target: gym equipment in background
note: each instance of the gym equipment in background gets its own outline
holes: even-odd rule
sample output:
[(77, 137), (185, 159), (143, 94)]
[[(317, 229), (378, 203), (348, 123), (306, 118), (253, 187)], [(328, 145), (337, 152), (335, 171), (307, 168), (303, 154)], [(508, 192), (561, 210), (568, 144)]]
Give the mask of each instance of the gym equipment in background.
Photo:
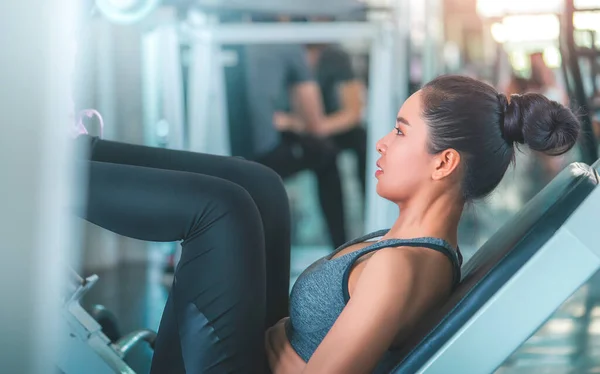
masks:
[[(92, 288), (99, 279), (97, 275), (93, 275), (83, 278), (70, 268), (68, 283), (63, 297), (62, 322), (66, 325), (59, 340), (59, 358), (57, 365), (63, 374), (79, 374), (83, 373), (98, 374), (120, 373), (125, 374), (136, 374), (125, 362), (124, 359), (129, 351), (138, 344), (146, 341), (152, 348), (157, 334), (150, 330), (143, 330), (135, 331), (121, 337), (118, 328), (117, 321), (111, 313), (101, 306), (95, 306), (90, 314), (81, 306), (80, 301), (85, 294)], [(109, 337), (103, 332), (103, 327), (107, 329)]]

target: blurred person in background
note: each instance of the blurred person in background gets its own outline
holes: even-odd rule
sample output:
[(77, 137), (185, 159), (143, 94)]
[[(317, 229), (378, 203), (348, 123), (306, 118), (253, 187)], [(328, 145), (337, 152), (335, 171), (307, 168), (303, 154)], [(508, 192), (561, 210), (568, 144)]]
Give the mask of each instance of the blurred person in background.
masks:
[(517, 94), (521, 95), (527, 92), (529, 83), (527, 79), (517, 75), (514, 72), (511, 76), (506, 88), (504, 92), (509, 98), (510, 95)]
[[(363, 82), (358, 78), (352, 65), (351, 56), (341, 46), (334, 44), (311, 44), (306, 46), (306, 55), (314, 76), (319, 86), (325, 113), (320, 133), (316, 135), (324, 138), (334, 146), (337, 154), (344, 152), (350, 152), (354, 157), (352, 179), (356, 178), (360, 191), (356, 197), (360, 202), (364, 214), (366, 182), (366, 149), (367, 133), (362, 120), (364, 104), (365, 87)], [(297, 136), (311, 131), (302, 120), (294, 111), (293, 105), (287, 96), (282, 96), (279, 102), (279, 110), (274, 117), (274, 121), (277, 128), (284, 136)], [(315, 22), (334, 21), (329, 18), (315, 17), (310, 20)], [(345, 227), (350, 222), (354, 222), (351, 215), (345, 218)], [(351, 203), (346, 196), (342, 196), (342, 202)], [(351, 206), (344, 206), (344, 212), (352, 210)], [(306, 22), (306, 19), (295, 19), (299, 22)], [(346, 189), (341, 189), (341, 193), (347, 193)], [(339, 170), (340, 176), (343, 170)]]
[[(316, 174), (319, 200), (332, 244), (336, 248), (347, 241), (340, 174), (337, 165), (337, 149), (327, 136), (330, 131), (324, 117), (322, 100), (319, 88), (313, 77), (308, 58), (302, 45), (251, 45), (245, 47), (245, 76), (247, 90), (246, 94), (249, 116), (243, 118), (243, 127), (249, 127), (252, 134), (251, 139), (243, 139), (244, 142), (253, 141), (252, 154), (248, 158), (271, 168), (285, 179), (307, 169)], [(303, 123), (303, 131), (282, 131), (278, 128), (281, 124), (276, 113), (284, 97), (288, 98), (291, 106), (298, 115), (298, 122)], [(273, 17), (262, 16), (253, 18), (262, 22), (287, 22), (290, 18), (285, 16)]]
[[(337, 164), (337, 149), (324, 137), (323, 110), (319, 88), (314, 80), (303, 45), (295, 44), (252, 44), (248, 45), (228, 45), (223, 49), (237, 56), (238, 63), (225, 68), (225, 74), (230, 140), (232, 155), (260, 163), (275, 171), (281, 178), (285, 179), (305, 170), (310, 170), (316, 174), (319, 201), (326, 224), (331, 244), (336, 248), (347, 241), (341, 181)], [(288, 97), (306, 128), (303, 132), (281, 132), (276, 128), (275, 113), (282, 96)], [(277, 255), (285, 257), (272, 260), (285, 264), (287, 268), (277, 272), (277, 281), (284, 289), (289, 282), (289, 253), (283, 250)], [(178, 256), (174, 253), (169, 256), (165, 269), (164, 284), (170, 287), (178, 261)], [(288, 22), (290, 17), (254, 14), (251, 22)], [(246, 16), (236, 11), (221, 15), (221, 23), (240, 23)]]
[[(311, 44), (306, 46), (306, 52), (308, 61), (319, 86), (326, 116), (323, 120), (320, 135), (326, 137), (340, 150), (350, 150), (355, 154), (357, 161), (356, 173), (360, 179), (363, 196), (366, 188), (366, 149), (367, 133), (362, 124), (362, 114), (364, 106), (364, 98), (365, 88), (363, 82), (357, 78), (352, 65), (351, 57), (341, 46), (333, 44)], [(281, 111), (275, 114), (275, 124), (280, 131), (290, 131), (299, 132), (307, 130), (306, 126), (298, 116), (292, 112), (290, 106), (284, 104)], [(310, 21), (333, 21), (328, 18), (316, 17)]]
[(539, 93), (554, 101), (558, 102), (564, 105), (568, 104), (568, 96), (565, 90), (558, 84), (555, 73), (546, 63), (542, 52), (537, 52), (530, 55), (530, 60), (531, 74), (528, 83), (527, 91), (532, 92)]

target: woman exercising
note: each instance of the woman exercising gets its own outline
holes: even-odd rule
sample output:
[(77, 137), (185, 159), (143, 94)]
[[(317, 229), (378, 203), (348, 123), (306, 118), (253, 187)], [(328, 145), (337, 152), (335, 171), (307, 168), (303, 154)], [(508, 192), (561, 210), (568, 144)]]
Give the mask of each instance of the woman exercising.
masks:
[(389, 133), (377, 142), (377, 194), (399, 205), (401, 214), (391, 228), (351, 241), (313, 264), (298, 279), (291, 294), (288, 316), (287, 293), (289, 270), (289, 215), (284, 188), (276, 174), (262, 166), (238, 159), (120, 144), (81, 136), (78, 141), (91, 142), (89, 204), (82, 217), (116, 233), (144, 240), (161, 241), (183, 240), (183, 252), (159, 329), (151, 373), (270, 373), (277, 374), (316, 373), (365, 373), (390, 369), (388, 350), (402, 345), (421, 316), (445, 302), (459, 281), (462, 259), (457, 244), (457, 228), (465, 202), (486, 196), (498, 185), (515, 155), (515, 143), (528, 144), (531, 149), (555, 156), (567, 152), (577, 141), (580, 123), (570, 110), (538, 94), (513, 95), (510, 100), (487, 84), (466, 77), (445, 76), (435, 79), (405, 101)]

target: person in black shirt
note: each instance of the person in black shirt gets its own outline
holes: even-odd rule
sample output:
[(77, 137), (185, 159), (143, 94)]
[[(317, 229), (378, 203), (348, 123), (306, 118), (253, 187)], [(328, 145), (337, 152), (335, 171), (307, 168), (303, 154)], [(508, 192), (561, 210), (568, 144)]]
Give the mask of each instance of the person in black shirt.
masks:
[[(357, 157), (357, 173), (360, 179), (363, 195), (366, 187), (366, 132), (362, 124), (362, 117), (364, 85), (356, 76), (353, 70), (349, 54), (337, 45), (308, 45), (307, 52), (309, 61), (320, 88), (324, 109), (326, 116), (323, 120), (317, 135), (327, 138), (340, 150), (351, 149)], [(275, 122), (280, 131), (302, 131), (306, 127), (298, 117), (293, 114), (284, 112), (277, 112), (275, 118)]]
[[(332, 246), (336, 248), (347, 241), (344, 217), (342, 187), (337, 162), (337, 147), (329, 140), (321, 136), (324, 116), (320, 92), (310, 67), (304, 46), (296, 44), (253, 44), (235, 48), (238, 64), (225, 70), (228, 114), (232, 155), (239, 156), (262, 164), (272, 169), (285, 179), (305, 170), (311, 170), (316, 175), (319, 201)], [(294, 107), (299, 118), (305, 126), (305, 130), (297, 132), (283, 132), (278, 130), (274, 120), (282, 102)], [(261, 22), (275, 22), (286, 21), (281, 17), (266, 17), (258, 17)]]

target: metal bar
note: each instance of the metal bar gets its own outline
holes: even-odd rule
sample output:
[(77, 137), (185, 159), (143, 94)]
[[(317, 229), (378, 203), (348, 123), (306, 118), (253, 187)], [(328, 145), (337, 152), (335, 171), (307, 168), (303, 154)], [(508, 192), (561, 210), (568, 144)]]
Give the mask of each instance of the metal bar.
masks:
[(600, 57), (600, 51), (592, 48), (582, 47), (577, 47), (576, 52), (577, 55), (583, 57), (593, 58)]
[(594, 55), (588, 55), (592, 75), (593, 79), (592, 80), (592, 89), (593, 91), (591, 96), (594, 97), (598, 91), (597, 87), (596, 78), (598, 75), (598, 70), (597, 57), (600, 51), (596, 50), (595, 46), (596, 44), (595, 31), (589, 30), (591, 37), (591, 45), (593, 50), (598, 53)]
[(581, 121), (583, 133), (580, 139), (582, 161), (586, 163), (591, 164), (597, 160), (598, 156), (597, 144), (592, 129), (592, 119), (589, 110), (589, 103), (585, 91), (582, 78), (577, 51), (574, 38), (574, 25), (573, 16), (575, 11), (574, 0), (566, 0), (565, 7), (565, 14), (564, 18), (565, 22), (565, 38), (568, 55), (568, 65), (570, 69), (573, 80), (573, 87), (575, 96), (577, 103), (582, 109)]
[(381, 24), (365, 22), (342, 22), (338, 23), (256, 23), (222, 24), (211, 26), (188, 28), (183, 32), (190, 38), (192, 43), (208, 39), (215, 43), (223, 45), (230, 44), (280, 44), (327, 43), (350, 41), (371, 40), (376, 38), (381, 28)]
[(400, 26), (396, 28), (389, 24), (389, 29), (383, 23), (378, 38), (371, 44), (369, 80), (368, 121), (367, 186), (365, 232), (369, 232), (392, 226), (399, 214), (398, 207), (393, 203), (380, 197), (376, 192), (377, 181), (374, 177), (375, 163), (379, 157), (374, 144), (382, 137), (389, 132), (394, 121), (399, 107), (408, 95), (409, 68), (408, 64), (409, 40), (410, 32), (409, 28), (410, 0), (401, 0), (395, 3), (397, 11), (393, 13), (398, 16), (394, 23)]
[(368, 128), (367, 179), (366, 217), (365, 227), (368, 232), (391, 226), (398, 216), (398, 206), (380, 197), (376, 192), (376, 181), (373, 176), (376, 169), (376, 160), (380, 157), (374, 146), (375, 142), (389, 132), (394, 121), (396, 109), (393, 96), (394, 84), (392, 79), (394, 66), (393, 62), (394, 58), (393, 40), (390, 34), (375, 41), (371, 46), (369, 78), (370, 84), (368, 103)]
[(210, 123), (211, 107), (211, 96), (214, 90), (210, 83), (214, 82), (211, 78), (217, 68), (222, 68), (216, 65), (219, 63), (215, 45), (208, 39), (203, 39), (193, 45), (191, 51), (192, 58), (189, 69), (188, 86), (188, 119), (189, 123), (187, 148), (192, 151), (209, 153), (207, 149), (210, 142), (208, 124)]
[(141, 50), (142, 56), (141, 63), (142, 85), (142, 96), (144, 112), (143, 114), (144, 132), (144, 144), (150, 146), (156, 147), (160, 145), (160, 141), (157, 135), (157, 125), (160, 119), (160, 102), (161, 82), (159, 78), (160, 67), (159, 60), (160, 51), (158, 41), (159, 39), (158, 30), (154, 30), (143, 35), (141, 43)]
[(559, 38), (559, 49), (562, 60), (561, 65), (561, 71), (563, 75), (565, 87), (568, 93), (569, 101), (574, 101), (574, 91), (572, 79), (569, 70), (567, 66), (566, 58), (568, 54), (567, 49), (565, 45), (564, 38)]
[[(336, 16), (355, 13), (356, 12), (366, 11), (367, 7), (362, 1), (356, 0), (264, 0), (229, 0), (225, 1), (205, 0), (193, 0), (192, 5), (204, 11), (212, 11), (217, 12), (230, 11), (277, 15), (282, 14), (293, 16)], [(167, 0), (167, 3), (178, 3), (174, 0)]]
[(441, 49), (442, 51), (441, 43), (443, 39), (443, 2), (439, 0), (425, 0), (421, 6), (424, 7), (424, 11), (427, 16), (427, 22), (423, 26), (425, 33), (425, 39), (423, 44), (422, 73), (422, 83), (424, 84), (435, 78), (439, 73), (442, 62)]
[(139, 343), (143, 341), (147, 342), (153, 348), (157, 336), (156, 332), (146, 329), (141, 330), (132, 332), (125, 336), (120, 339), (113, 346), (117, 353), (122, 357), (126, 357), (130, 350), (134, 347)]
[(185, 149), (185, 124), (184, 93), (182, 72), (182, 68), (179, 38), (176, 28), (171, 25), (165, 25), (160, 30), (160, 48), (161, 52), (160, 57), (162, 89), (161, 99), (162, 103), (162, 117), (168, 125), (168, 134), (166, 137), (167, 142), (166, 146), (171, 149)]

